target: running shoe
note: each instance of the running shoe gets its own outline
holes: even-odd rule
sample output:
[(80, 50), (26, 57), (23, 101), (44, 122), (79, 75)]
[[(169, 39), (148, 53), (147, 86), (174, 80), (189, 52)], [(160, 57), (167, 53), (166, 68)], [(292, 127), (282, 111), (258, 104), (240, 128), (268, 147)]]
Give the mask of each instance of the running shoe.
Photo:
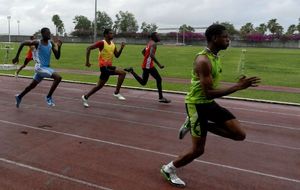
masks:
[(81, 95), (83, 96), (81, 97), (84, 107), (87, 107), (85, 108), (89, 107), (88, 101), (85, 97), (85, 95)]
[(126, 100), (126, 98), (119, 93), (117, 94), (113, 93), (115, 94), (112, 95), (120, 100)]
[(188, 116), (187, 118), (186, 116), (186, 119), (184, 123), (182, 125), (179, 130), (179, 139), (183, 139), (186, 134), (190, 131), (191, 127), (190, 121)]
[(46, 101), (49, 107), (50, 106), (55, 106), (55, 104), (52, 98), (53, 97), (46, 97)]
[(172, 101), (170, 100), (169, 100), (163, 97), (164, 98), (160, 98), (159, 101), (161, 103), (170, 103)]
[(185, 182), (180, 179), (176, 174), (176, 170), (177, 169), (168, 167), (165, 165), (163, 165), (160, 171), (164, 178), (171, 184), (177, 187), (184, 187), (186, 186)]
[(16, 106), (18, 109), (21, 102), (22, 99), (20, 98), (18, 94), (16, 95), (15, 96), (16, 102)]
[(133, 72), (133, 68), (131, 67), (126, 68), (124, 69), (125, 71), (130, 73)]

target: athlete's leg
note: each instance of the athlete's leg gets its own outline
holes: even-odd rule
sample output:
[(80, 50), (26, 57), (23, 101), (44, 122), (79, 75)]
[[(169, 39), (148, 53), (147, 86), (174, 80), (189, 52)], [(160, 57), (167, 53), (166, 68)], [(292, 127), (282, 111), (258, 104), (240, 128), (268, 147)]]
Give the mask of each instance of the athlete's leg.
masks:
[(206, 140), (206, 137), (196, 137), (192, 136), (192, 147), (188, 152), (183, 155), (178, 157), (174, 162), (173, 160), (173, 165), (177, 168), (183, 167), (184, 166), (190, 163), (195, 159), (201, 156), (204, 152)]
[(27, 64), (33, 59), (25, 58), (23, 65), (16, 71), (16, 75), (18, 75), (21, 70), (27, 66)]
[(106, 83), (108, 81), (108, 77), (107, 79), (103, 79), (99, 78), (97, 85), (90, 90), (85, 96), (84, 94), (85, 99), (87, 99), (92, 95), (102, 88)]
[(52, 97), (52, 95), (55, 90), (59, 84), (61, 82), (62, 78), (58, 73), (54, 72), (53, 74), (52, 72), (51, 78), (55, 79), (54, 80), (52, 85), (47, 96), (48, 97)]
[(108, 80), (110, 76), (109, 70), (108, 70), (106, 66), (102, 66), (101, 68), (100, 66), (100, 70), (101, 74), (100, 74), (98, 82), (96, 86), (91, 89), (88, 93), (82, 96), (83, 103), (85, 107), (88, 107), (87, 100), (91, 95), (95, 93), (99, 90), (105, 85)]
[(240, 141), (244, 140), (246, 138), (246, 134), (242, 128), (241, 127), (240, 122), (236, 119), (231, 119), (229, 120), (228, 120), (223, 123), (209, 123), (208, 126), (208, 131), (209, 131), (215, 134), (223, 137), (228, 138), (235, 140)]
[(141, 78), (137, 73), (135, 73), (132, 69), (131, 73), (138, 82), (143, 86), (145, 86), (147, 84), (149, 76), (149, 69), (143, 69), (143, 73)]
[(40, 80), (37, 80), (33, 79), (33, 81), (19, 94), (15, 95), (16, 102), (16, 106), (18, 109), (21, 102), (23, 97), (29, 92), (33, 89), (39, 84)]
[(126, 75), (126, 72), (124, 70), (116, 69), (115, 72), (116, 75), (118, 75), (118, 80), (115, 92), (115, 94), (119, 94), (120, 89), (122, 85)]
[(203, 114), (207, 114), (207, 117), (209, 121), (207, 130), (215, 134), (223, 137), (241, 141), (245, 139), (246, 135), (242, 128), (239, 122), (231, 112), (225, 108), (220, 106), (215, 102), (213, 102), (206, 107), (201, 110), (207, 110), (200, 113)]
[(21, 100), (24, 96), (38, 85), (40, 81), (38, 81), (34, 79), (18, 96)]
[(192, 148), (187, 152), (183, 155), (179, 156), (176, 160), (172, 161), (166, 165), (162, 165), (161, 172), (166, 179), (172, 184), (178, 186), (184, 187), (185, 186), (185, 182), (178, 177), (176, 173), (176, 169), (184, 166), (190, 163), (195, 159), (201, 156), (204, 152), (206, 140), (206, 135), (205, 135), (201, 137), (199, 136), (192, 136)]
[(158, 88), (159, 99), (162, 99), (163, 98), (162, 89), (162, 81), (161, 77), (159, 73), (155, 67), (154, 67), (150, 69), (150, 73), (152, 77), (156, 80), (157, 90)]

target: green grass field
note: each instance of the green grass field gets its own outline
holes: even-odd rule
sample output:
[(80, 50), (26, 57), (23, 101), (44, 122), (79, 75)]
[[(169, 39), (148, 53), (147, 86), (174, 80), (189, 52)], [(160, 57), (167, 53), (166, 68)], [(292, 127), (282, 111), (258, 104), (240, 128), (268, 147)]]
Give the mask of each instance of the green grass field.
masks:
[[(300, 88), (300, 49), (281, 49), (259, 48), (247, 48), (245, 66), (245, 74), (248, 76), (257, 76), (261, 78), (263, 85), (280, 86)], [(190, 75), (192, 67), (192, 63), (196, 53), (200, 51), (204, 47), (194, 46), (167, 46), (159, 45), (156, 53), (158, 60), (166, 67), (160, 71), (162, 78), (167, 77), (190, 79)], [(85, 49), (89, 44), (63, 44), (61, 59), (58, 61), (52, 58), (52, 67), (56, 68), (86, 70), (98, 71), (97, 60), (98, 51), (94, 50), (91, 55), (92, 68), (87, 68), (84, 66), (85, 60)], [(235, 82), (238, 75), (238, 66), (241, 54), (243, 48), (228, 48), (228, 50), (219, 52), (223, 63), (223, 76), (222, 81), (227, 82)], [(145, 47), (140, 45), (127, 45), (124, 50), (120, 58), (114, 60), (114, 65), (123, 68), (130, 66), (134, 67), (137, 73), (141, 73), (140, 67), (143, 57), (140, 51)], [(244, 91), (232, 94), (232, 96), (273, 100), (278, 101), (293, 102), (300, 103), (300, 99), (299, 94), (271, 92), (255, 90), (246, 90)], [(97, 77), (95, 76), (62, 73), (64, 79), (84, 81), (92, 82), (96, 82)], [(188, 91), (189, 85), (185, 84), (163, 83), (164, 89), (179, 91)], [(130, 86), (140, 86), (137, 82), (132, 79), (126, 79), (124, 84)], [(22, 63), (27, 50), (24, 49), (20, 58), (20, 64)], [(18, 44), (15, 44), (15, 49), (10, 55), (10, 60), (15, 54)], [(151, 81), (146, 87), (155, 88), (155, 83)], [(22, 74), (31, 76), (33, 72), (25, 71)], [(115, 84), (115, 79), (113, 77), (108, 83)], [(0, 57), (3, 61), (4, 52), (2, 50)], [(13, 73), (13, 71), (0, 71), (2, 73)], [(30, 63), (31, 67), (34, 64)]]

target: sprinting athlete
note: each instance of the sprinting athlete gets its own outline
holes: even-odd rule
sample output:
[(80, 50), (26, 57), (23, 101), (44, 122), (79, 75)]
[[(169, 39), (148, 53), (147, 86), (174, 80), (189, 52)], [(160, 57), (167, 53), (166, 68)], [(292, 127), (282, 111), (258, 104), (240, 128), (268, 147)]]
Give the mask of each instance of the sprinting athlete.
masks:
[(52, 98), (52, 95), (55, 90), (60, 82), (62, 77), (53, 70), (50, 66), (51, 51), (53, 52), (56, 59), (60, 59), (61, 51), (62, 42), (59, 40), (54, 41), (56, 42), (50, 40), (51, 36), (50, 28), (42, 28), (41, 31), (42, 39), (38, 40), (30, 41), (26, 41), (22, 42), (15, 57), (12, 61), (16, 64), (19, 60), (19, 56), (21, 51), (24, 46), (34, 46), (33, 50), (33, 60), (36, 62), (35, 67), (35, 73), (33, 77), (33, 80), (30, 85), (25, 88), (21, 93), (15, 96), (16, 102), (16, 107), (18, 108), (24, 96), (33, 89), (41, 82), (43, 78), (50, 78), (54, 79), (53, 83), (46, 97), (46, 101), (49, 106), (56, 106)]
[(120, 100), (125, 100), (125, 97), (120, 94), (120, 89), (126, 75), (126, 73), (123, 69), (119, 69), (112, 65), (114, 55), (117, 58), (121, 55), (122, 51), (126, 44), (122, 42), (120, 50), (118, 51), (115, 45), (112, 40), (113, 38), (113, 33), (111, 29), (105, 29), (103, 34), (104, 36), (104, 40), (99, 41), (89, 46), (86, 51), (86, 61), (85, 65), (89, 67), (91, 66), (90, 61), (90, 54), (91, 50), (93, 50), (97, 48), (99, 49), (99, 65), (101, 73), (98, 82), (96, 86), (90, 90), (87, 94), (83, 95), (82, 96), (82, 100), (84, 107), (89, 107), (88, 100), (88, 98), (102, 88), (106, 83), (111, 75), (118, 75), (118, 80), (117, 84), (116, 89), (113, 95), (114, 96)]
[(228, 32), (224, 26), (217, 24), (213, 24), (207, 28), (205, 34), (207, 41), (207, 47), (199, 53), (197, 55), (194, 61), (194, 65), (192, 73), (191, 87), (185, 99), (186, 109), (188, 117), (192, 143), (192, 148), (186, 153), (167, 164), (162, 166), (161, 171), (162, 174), (171, 184), (182, 187), (186, 185), (184, 181), (177, 177), (176, 173), (176, 169), (184, 166), (190, 163), (195, 159), (201, 156), (204, 152), (207, 133), (209, 131), (220, 136), (238, 141), (242, 141), (246, 138), (246, 134), (242, 128), (239, 122), (231, 112), (217, 104), (214, 99), (251, 87), (255, 87), (260, 82), (260, 78), (254, 77), (246, 78), (245, 76), (241, 77), (237, 83), (230, 87), (222, 89), (218, 88), (219, 79), (222, 72), (222, 67), (218, 52), (227, 49), (230, 43)]
[(142, 54), (144, 55), (144, 59), (142, 64), (142, 68), (143, 72), (142, 77), (141, 77), (135, 73), (132, 67), (126, 68), (124, 70), (131, 73), (138, 82), (143, 86), (147, 84), (149, 77), (149, 73), (156, 81), (156, 83), (158, 91), (159, 98), (159, 102), (164, 103), (170, 103), (171, 101), (163, 97), (162, 88), (162, 79), (159, 73), (155, 67), (154, 66), (154, 62), (157, 64), (160, 69), (164, 69), (164, 65), (161, 65), (155, 56), (156, 51), (157, 47), (157, 42), (161, 41), (156, 31), (150, 34), (150, 39), (146, 47), (146, 48), (143, 49)]
[[(33, 60), (32, 55), (32, 49), (36, 47), (32, 46), (30, 47), (29, 47), (27, 52), (26, 55), (23, 65), (16, 71), (15, 76), (18, 77), (20, 71), (27, 66), (30, 61)], [(36, 38), (34, 36), (30, 36), (30, 40), (32, 41)]]

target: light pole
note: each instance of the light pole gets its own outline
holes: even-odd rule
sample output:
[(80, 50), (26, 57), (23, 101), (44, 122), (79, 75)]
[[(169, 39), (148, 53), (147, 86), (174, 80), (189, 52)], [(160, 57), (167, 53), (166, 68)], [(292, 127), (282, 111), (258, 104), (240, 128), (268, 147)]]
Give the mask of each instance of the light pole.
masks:
[(94, 42), (96, 42), (97, 34), (97, 0), (95, 0), (95, 13), (94, 28)]
[(18, 37), (20, 34), (20, 22), (21, 21), (17, 20), (18, 28)]
[(9, 39), (8, 42), (10, 43), (11, 42), (10, 33), (10, 22), (11, 16), (7, 16), (8, 22), (8, 35)]

